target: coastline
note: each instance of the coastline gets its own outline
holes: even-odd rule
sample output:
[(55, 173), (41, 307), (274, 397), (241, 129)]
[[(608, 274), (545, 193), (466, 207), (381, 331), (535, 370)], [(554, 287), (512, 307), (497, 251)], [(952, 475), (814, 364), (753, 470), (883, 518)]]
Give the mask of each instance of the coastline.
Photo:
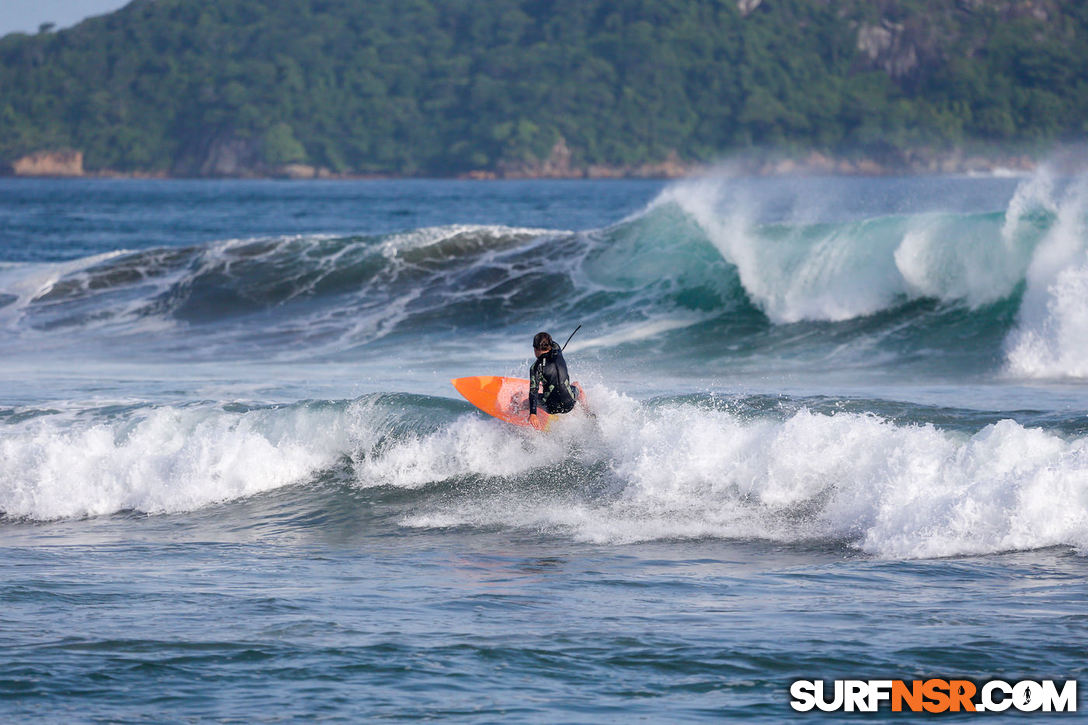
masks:
[(1041, 164), (1045, 155), (1035, 152), (1003, 153), (971, 153), (959, 148), (943, 151), (924, 149), (896, 153), (881, 157), (874, 155), (837, 155), (814, 150), (802, 155), (771, 152), (757, 153), (725, 154), (716, 162), (680, 160), (674, 153), (662, 161), (628, 165), (592, 164), (572, 165), (565, 147), (557, 147), (547, 160), (499, 164), (496, 168), (474, 169), (446, 174), (413, 174), (350, 172), (335, 172), (323, 167), (297, 163), (271, 167), (236, 169), (235, 173), (213, 174), (179, 174), (164, 170), (84, 169), (82, 152), (69, 149), (37, 151), (0, 167), (0, 177), (17, 178), (198, 179), (341, 180), (440, 178), (480, 181), (520, 179), (675, 179), (705, 175), (723, 167), (743, 176), (769, 177), (798, 175), (882, 177), (887, 176), (917, 176), (953, 174), (1007, 176), (1030, 174)]

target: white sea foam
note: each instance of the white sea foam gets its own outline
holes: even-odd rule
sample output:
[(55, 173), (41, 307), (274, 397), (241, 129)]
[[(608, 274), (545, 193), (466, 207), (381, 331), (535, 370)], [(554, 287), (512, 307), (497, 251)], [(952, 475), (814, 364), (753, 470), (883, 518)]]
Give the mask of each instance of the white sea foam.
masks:
[(599, 422), (577, 421), (547, 437), (524, 437), (479, 420), (396, 445), (367, 461), (359, 471), (363, 485), (418, 486), (456, 476), (531, 478), (566, 458), (594, 471), (604, 464), (618, 494), (587, 498), (558, 466), (557, 487), (546, 494), (509, 488), (480, 497), (444, 502), (407, 515), (405, 525), (423, 527), (463, 525), (513, 527), (550, 531), (603, 545), (691, 537), (761, 538), (789, 542), (811, 539), (844, 539), (879, 557), (908, 558), (977, 554), (1059, 545), (1088, 546), (1088, 440), (1068, 440), (1006, 420), (969, 437), (928, 426), (899, 426), (872, 416), (851, 414), (829, 416), (803, 411), (786, 420), (744, 420), (725, 412), (681, 404), (650, 412), (623, 398), (596, 393)]
[(239, 413), (206, 406), (189, 408), (159, 407), (117, 420), (89, 422), (80, 417), (47, 416), (4, 427), (0, 440), (0, 508), (7, 516), (40, 520), (98, 515), (127, 510), (160, 513), (192, 510), (213, 503), (248, 496), (305, 480), (322, 467), (330, 464), (348, 445), (330, 413), (300, 408)]
[(1009, 296), (1023, 277), (1028, 265), (1032, 248), (1011, 208), (999, 233), (994, 227), (968, 219), (966, 224), (957, 224), (955, 220), (939, 215), (918, 216), (914, 219), (893, 253), (896, 269), (903, 279), (908, 296), (912, 298), (935, 298), (947, 303), (962, 302), (973, 308), (992, 303)]
[(1050, 201), (1054, 193), (1051, 186), (1043, 184), (1030, 187), (1031, 191), (1041, 196), (1056, 212), (1058, 218), (1036, 250), (1027, 273), (1027, 286), (1019, 313), (1017, 327), (1010, 334), (1006, 344), (1009, 371), (1014, 375), (1035, 378), (1088, 377), (1088, 282), (1088, 179), (1083, 179), (1068, 189), (1057, 203)]
[(359, 486), (416, 489), (444, 483), (443, 493), (408, 499), (401, 523), (410, 527), (473, 526), (532, 529), (607, 545), (662, 539), (715, 537), (782, 541), (831, 540), (848, 542), (878, 557), (909, 558), (978, 554), (1061, 545), (1088, 551), (1088, 438), (1071, 440), (1005, 420), (970, 436), (926, 426), (900, 426), (871, 415), (798, 413), (786, 418), (746, 418), (708, 405), (672, 404), (652, 409), (597, 387), (590, 398), (598, 418), (570, 415), (545, 436), (523, 431), (473, 413), (436, 427), (404, 429), (401, 408), (363, 400), (348, 406), (301, 406), (233, 412), (216, 406), (160, 407), (114, 418), (64, 414), (5, 424), (0, 443), (0, 509), (9, 516), (41, 520), (99, 515), (128, 510), (155, 513), (182, 512), (307, 481), (349, 457)]
[(475, 246), (482, 247), (492, 246), (497, 242), (508, 244), (513, 240), (519, 240), (564, 232), (550, 229), (493, 225), (454, 224), (450, 225), (420, 228), (398, 234), (391, 235), (382, 242), (383, 253), (391, 257), (401, 252), (439, 245), (459, 237), (471, 237), (475, 242)]

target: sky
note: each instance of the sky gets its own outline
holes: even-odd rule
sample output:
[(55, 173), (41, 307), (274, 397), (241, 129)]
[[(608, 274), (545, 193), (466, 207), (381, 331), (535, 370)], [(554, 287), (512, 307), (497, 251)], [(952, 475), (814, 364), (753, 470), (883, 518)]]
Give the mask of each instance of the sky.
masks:
[(0, 36), (13, 32), (21, 32), (36, 33), (42, 23), (51, 22), (56, 24), (58, 29), (68, 27), (77, 23), (84, 18), (111, 12), (127, 4), (130, 0), (0, 0)]

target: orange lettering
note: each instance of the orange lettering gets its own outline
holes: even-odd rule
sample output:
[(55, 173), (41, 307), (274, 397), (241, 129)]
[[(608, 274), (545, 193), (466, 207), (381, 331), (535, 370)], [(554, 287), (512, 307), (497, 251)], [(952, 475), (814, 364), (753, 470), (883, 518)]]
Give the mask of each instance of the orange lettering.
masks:
[(906, 701), (910, 711), (917, 712), (921, 711), (923, 706), (923, 700), (921, 687), (922, 681), (912, 681), (910, 689), (907, 688), (907, 683), (899, 679), (892, 682), (891, 703), (891, 709), (895, 712), (901, 712), (903, 709), (903, 702)]
[(971, 699), (976, 694), (976, 687), (972, 682), (965, 680), (953, 680), (949, 682), (950, 688), (950, 710), (957, 713), (962, 707), (964, 711), (972, 712), (976, 709)]
[(947, 693), (949, 689), (949, 684), (946, 680), (940, 679), (931, 679), (924, 682), (922, 689), (924, 697), (931, 701), (923, 704), (924, 711), (935, 713), (948, 711), (950, 698)]

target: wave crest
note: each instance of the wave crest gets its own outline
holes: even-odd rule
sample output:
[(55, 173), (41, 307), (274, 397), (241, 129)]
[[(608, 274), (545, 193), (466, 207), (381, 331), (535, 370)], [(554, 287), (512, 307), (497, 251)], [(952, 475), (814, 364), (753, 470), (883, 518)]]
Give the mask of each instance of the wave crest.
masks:
[(8, 518), (42, 520), (94, 516), (132, 510), (151, 514), (189, 511), (217, 502), (246, 497), (304, 480), (332, 462), (347, 446), (330, 412), (302, 405), (286, 409), (263, 409), (237, 413), (202, 404), (198, 406), (142, 408), (111, 419), (86, 421), (59, 415), (44, 415), (6, 427), (0, 443), (0, 511)]
[(789, 211), (791, 221), (766, 221), (768, 200), (753, 203), (734, 180), (698, 180), (680, 183), (666, 190), (652, 206), (676, 204), (695, 220), (726, 261), (737, 268), (745, 293), (774, 323), (785, 324), (807, 321), (842, 321), (898, 307), (908, 301), (926, 298), (978, 308), (1012, 295), (1023, 278), (1036, 244), (1051, 221), (1048, 211), (1021, 197), (1004, 213), (930, 213), (833, 221), (804, 221), (820, 217), (818, 208)]

